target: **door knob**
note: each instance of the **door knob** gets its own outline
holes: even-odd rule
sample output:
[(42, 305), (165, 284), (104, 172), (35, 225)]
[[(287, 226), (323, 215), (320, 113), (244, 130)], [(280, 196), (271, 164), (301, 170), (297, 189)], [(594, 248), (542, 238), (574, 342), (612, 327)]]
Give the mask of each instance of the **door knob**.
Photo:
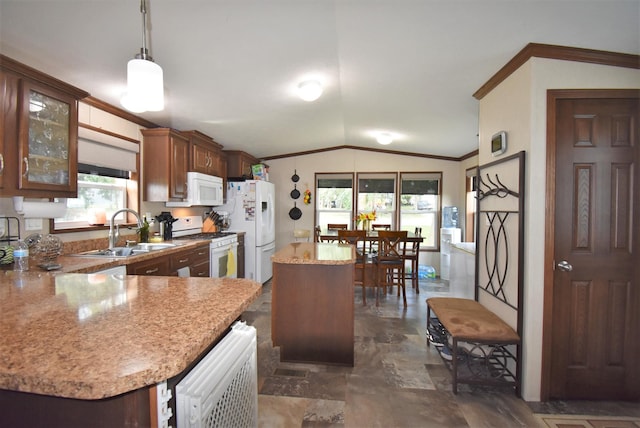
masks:
[(572, 265), (566, 261), (564, 260), (558, 263), (557, 262), (557, 266), (560, 270), (565, 271), (567, 272), (572, 271)]

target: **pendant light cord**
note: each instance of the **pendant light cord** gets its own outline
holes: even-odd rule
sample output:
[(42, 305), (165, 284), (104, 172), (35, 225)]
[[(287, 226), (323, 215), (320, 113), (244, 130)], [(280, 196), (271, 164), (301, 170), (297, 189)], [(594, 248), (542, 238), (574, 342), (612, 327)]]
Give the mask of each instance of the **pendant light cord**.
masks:
[(139, 55), (140, 59), (148, 60), (153, 61), (152, 57), (148, 54), (147, 43), (147, 13), (146, 0), (141, 0), (140, 6), (140, 10), (142, 17), (142, 27), (143, 31), (142, 34), (142, 46), (141, 51)]

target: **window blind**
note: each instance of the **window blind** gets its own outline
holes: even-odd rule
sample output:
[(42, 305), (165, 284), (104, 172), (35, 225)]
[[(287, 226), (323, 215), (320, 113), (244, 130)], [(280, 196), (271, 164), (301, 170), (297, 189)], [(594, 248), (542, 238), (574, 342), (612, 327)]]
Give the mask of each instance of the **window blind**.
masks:
[(136, 156), (139, 151), (139, 144), (107, 134), (83, 127), (78, 127), (78, 161), (79, 163), (118, 170), (123, 170), (133, 172), (137, 172), (137, 167)]
[(359, 181), (359, 187), (358, 189), (359, 193), (394, 193), (394, 179), (384, 179), (368, 178), (364, 179), (360, 178)]

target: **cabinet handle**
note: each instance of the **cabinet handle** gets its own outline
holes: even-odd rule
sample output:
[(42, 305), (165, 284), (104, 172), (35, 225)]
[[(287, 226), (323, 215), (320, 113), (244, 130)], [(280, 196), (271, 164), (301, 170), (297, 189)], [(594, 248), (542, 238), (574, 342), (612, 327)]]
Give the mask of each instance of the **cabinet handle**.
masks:
[(200, 277), (208, 276), (208, 273), (206, 272), (201, 272), (196, 275)]
[(152, 269), (145, 271), (146, 274), (150, 274), (153, 273), (158, 272), (159, 268), (154, 268), (156, 269)]
[(207, 254), (207, 251), (201, 251), (196, 254), (199, 256), (201, 256)]
[(188, 261), (190, 259), (188, 258), (184, 259), (180, 259), (179, 262), (179, 263), (183, 263)]
[(25, 166), (23, 174), (23, 177), (27, 178), (29, 171), (29, 167), (28, 158), (26, 157), (24, 157), (23, 160)]
[(4, 171), (4, 158), (2, 153), (0, 153), (0, 173), (1, 175)]

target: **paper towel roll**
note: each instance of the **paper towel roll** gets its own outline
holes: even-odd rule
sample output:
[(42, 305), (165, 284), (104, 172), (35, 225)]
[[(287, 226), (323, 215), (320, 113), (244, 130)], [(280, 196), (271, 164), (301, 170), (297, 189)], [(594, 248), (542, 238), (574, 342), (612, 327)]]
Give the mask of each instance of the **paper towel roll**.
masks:
[(38, 201), (25, 201), (24, 197), (18, 196), (13, 198), (15, 213), (22, 215), (26, 218), (60, 218), (65, 216), (66, 212), (66, 199), (60, 202)]

